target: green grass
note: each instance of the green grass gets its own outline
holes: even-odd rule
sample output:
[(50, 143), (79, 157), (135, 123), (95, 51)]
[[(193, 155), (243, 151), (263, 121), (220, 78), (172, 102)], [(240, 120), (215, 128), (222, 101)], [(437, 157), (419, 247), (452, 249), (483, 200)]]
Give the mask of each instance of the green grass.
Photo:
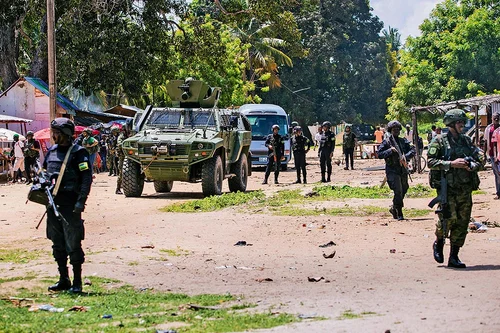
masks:
[(376, 315), (378, 314), (374, 312), (362, 312), (358, 314), (353, 312), (352, 310), (346, 310), (338, 317), (337, 318), (338, 320), (355, 319), (364, 318), (362, 317)]
[[(313, 188), (313, 197), (319, 199), (343, 199), (350, 198), (373, 199), (378, 199), (393, 198), (393, 192), (386, 186), (380, 188), (380, 186), (360, 187), (352, 187), (348, 185), (336, 185), (334, 186), (319, 186)], [(413, 198), (426, 197), (430, 198), (436, 196), (436, 191), (428, 186), (420, 184), (414, 186), (410, 186), (406, 196), (408, 198)]]
[(0, 249), (0, 263), (3, 262), (25, 264), (29, 262), (37, 259), (41, 256), (48, 253), (40, 250), (31, 250), (29, 251), (25, 249)]
[(190, 254), (191, 252), (187, 250), (182, 249), (179, 247), (176, 248), (178, 249), (160, 249), (159, 252), (165, 254), (169, 256), (185, 256)]
[[(321, 215), (342, 216), (366, 216), (378, 214), (382, 214), (390, 217), (390, 214), (387, 207), (371, 206), (357, 206), (353, 207), (349, 206), (330, 208), (313, 208), (309, 209), (290, 206), (286, 206), (278, 208), (269, 208), (273, 215), (284, 216), (317, 216)], [(432, 211), (427, 209), (404, 209), (404, 215), (409, 218), (424, 216), (428, 215)]]
[(21, 281), (32, 280), (36, 278), (36, 274), (34, 273), (27, 273), (25, 276), (19, 277), (4, 278), (0, 278), (0, 284), (8, 282)]
[[(17, 307), (8, 301), (0, 300), (0, 332), (62, 332), (67, 331), (90, 332), (135, 332), (140, 331), (153, 332), (155, 327), (173, 322), (188, 324), (174, 329), (178, 332), (234, 332), (264, 328), (270, 328), (298, 321), (296, 317), (289, 314), (249, 313), (245, 311), (251, 304), (232, 303), (236, 299), (231, 295), (200, 295), (190, 296), (182, 294), (166, 293), (149, 290), (141, 291), (127, 285), (117, 286), (114, 280), (92, 277), (92, 286), (85, 286), (83, 295), (74, 295), (67, 293), (47, 294), (45, 284), (30, 290), (22, 289), (16, 294), (5, 295), (34, 299), (37, 305), (50, 304), (57, 308), (65, 308), (63, 313), (54, 313), (42, 311), (30, 312), (27, 307)], [(88, 312), (68, 312), (68, 309), (76, 305), (87, 307)], [(188, 308), (188, 304), (216, 307), (216, 309), (201, 309), (196, 311)], [(112, 315), (111, 319), (102, 318), (104, 314)]]
[(251, 192), (240, 192), (223, 194), (219, 196), (212, 196), (197, 200), (194, 200), (183, 203), (176, 203), (162, 208), (161, 211), (168, 212), (201, 212), (199, 211), (207, 212), (219, 210), (224, 208), (247, 203), (251, 201), (262, 200), (265, 198), (265, 194), (261, 191), (253, 191)]

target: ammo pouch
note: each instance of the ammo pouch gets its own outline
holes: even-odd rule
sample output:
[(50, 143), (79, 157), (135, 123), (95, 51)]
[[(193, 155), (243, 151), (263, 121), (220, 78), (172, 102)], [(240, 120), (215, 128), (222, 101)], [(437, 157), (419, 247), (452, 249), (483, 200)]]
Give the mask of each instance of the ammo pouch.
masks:
[(434, 189), (438, 189), (440, 188), (441, 172), (440, 170), (430, 170), (429, 177), (429, 183), (430, 187)]
[(31, 187), (31, 188), (28, 194), (28, 200), (45, 206), (49, 205), (49, 201), (46, 192), (44, 188), (42, 188), (41, 184), (36, 184)]

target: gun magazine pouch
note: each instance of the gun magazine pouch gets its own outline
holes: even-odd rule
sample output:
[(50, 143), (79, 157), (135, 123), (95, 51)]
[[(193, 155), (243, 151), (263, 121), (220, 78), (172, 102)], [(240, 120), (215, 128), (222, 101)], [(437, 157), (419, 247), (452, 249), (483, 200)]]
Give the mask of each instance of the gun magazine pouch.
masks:
[(28, 200), (45, 206), (49, 205), (49, 202), (45, 189), (42, 188), (41, 184), (36, 184), (31, 187), (31, 188), (28, 194)]

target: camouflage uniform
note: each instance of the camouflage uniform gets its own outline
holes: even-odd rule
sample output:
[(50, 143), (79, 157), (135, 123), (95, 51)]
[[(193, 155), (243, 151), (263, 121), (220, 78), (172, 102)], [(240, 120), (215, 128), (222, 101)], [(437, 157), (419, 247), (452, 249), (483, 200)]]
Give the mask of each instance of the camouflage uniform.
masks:
[(125, 155), (122, 149), (123, 142), (128, 138), (128, 135), (124, 131), (119, 134), (119, 135), (117, 139), (116, 150), (116, 155), (118, 158), (117, 172), (118, 174), (116, 194), (121, 194), (122, 174), (123, 167)]
[(116, 156), (117, 140), (117, 136), (116, 134), (113, 130), (110, 135), (108, 137), (106, 141), (107, 150), (106, 161), (107, 167), (109, 171), (109, 176), (113, 175), (117, 176)]
[[(440, 181), (442, 172), (447, 181), (447, 197), (448, 209), (438, 214), (439, 219), (437, 223), (435, 232), (437, 239), (434, 245), (434, 256), (436, 261), (441, 263), (444, 261), (442, 252), (444, 244), (444, 238), (448, 236), (443, 234), (443, 221), (446, 221), (451, 245), (450, 259), (448, 267), (465, 268), (465, 264), (461, 263), (458, 257), (458, 251), (464, 244), (468, 230), (468, 225), (470, 221), (472, 206), (472, 191), (478, 189), (480, 181), (477, 173), (478, 169), (484, 165), (484, 153), (474, 145), (468, 136), (460, 134), (455, 139), (450, 131), (445, 135), (439, 135), (434, 138), (429, 146), (428, 155), (428, 166), (432, 169), (429, 176), (431, 188), (436, 188), (439, 196), (441, 192), (441, 186)], [(452, 168), (451, 164), (455, 159), (470, 157), (477, 163), (476, 169), (471, 170), (463, 168)], [(447, 115), (462, 117), (466, 119), (464, 111), (459, 110), (450, 110)], [(455, 122), (451, 122), (449, 126), (455, 126)]]

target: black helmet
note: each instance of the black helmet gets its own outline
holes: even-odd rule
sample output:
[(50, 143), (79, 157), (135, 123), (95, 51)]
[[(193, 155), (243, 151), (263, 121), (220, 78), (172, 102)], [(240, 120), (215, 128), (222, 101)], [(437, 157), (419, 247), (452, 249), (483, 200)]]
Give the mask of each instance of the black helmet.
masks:
[(468, 119), (464, 111), (459, 109), (454, 109), (447, 111), (443, 119), (443, 123), (447, 126), (450, 126), (454, 124), (454, 123), (458, 121), (462, 121), (466, 122)]
[(31, 136), (29, 135), (34, 136), (34, 132), (32, 131), (28, 131), (26, 134), (26, 136)]
[(393, 128), (397, 127), (397, 128), (401, 129), (402, 127), (401, 123), (399, 121), (395, 120), (388, 122), (387, 128), (388, 132), (391, 132)]
[(332, 128), (331, 127), (331, 122), (328, 121), (324, 121), (322, 125), (322, 127)]
[(62, 118), (57, 118), (52, 121), (51, 123), (51, 127), (52, 129), (56, 129), (62, 132), (62, 133), (71, 137), (74, 134), (75, 126), (73, 122), (70, 119), (61, 117)]
[(279, 131), (280, 128), (279, 125), (275, 124), (272, 126), (272, 130), (274, 130), (276, 127)]
[(292, 127), (294, 128), (298, 126), (300, 124), (296, 121), (293, 121), (291, 124)]
[(301, 126), (295, 126), (294, 129), (295, 132), (302, 131), (302, 130)]

